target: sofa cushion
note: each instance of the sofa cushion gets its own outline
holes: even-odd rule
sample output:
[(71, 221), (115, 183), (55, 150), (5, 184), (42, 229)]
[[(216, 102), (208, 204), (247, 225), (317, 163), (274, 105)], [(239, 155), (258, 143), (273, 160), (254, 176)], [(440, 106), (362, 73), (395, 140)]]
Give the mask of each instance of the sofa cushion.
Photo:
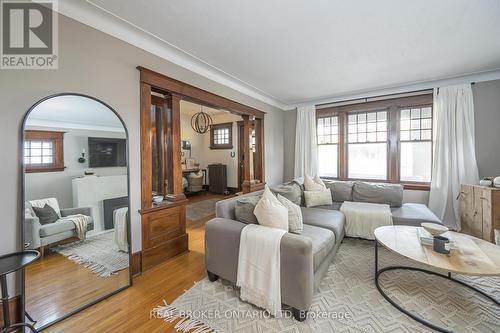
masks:
[(352, 181), (331, 181), (326, 183), (327, 188), (331, 189), (332, 194), (332, 198), (334, 202), (352, 201), (353, 199), (353, 190), (354, 182)]
[(62, 232), (74, 230), (75, 226), (73, 222), (68, 220), (60, 220), (53, 223), (48, 224), (40, 226), (40, 236), (42, 237), (46, 237), (57, 234)]
[(295, 182), (289, 182), (291, 183), (283, 184), (273, 187), (271, 187), (271, 191), (276, 195), (280, 195), (284, 197), (294, 203), (298, 205), (301, 205), (302, 201), (302, 190), (300, 184), (299, 184)]
[(300, 235), (311, 239), (313, 247), (313, 263), (314, 271), (316, 271), (332, 249), (335, 245), (335, 234), (330, 230), (310, 225), (304, 225), (303, 231)]
[(50, 205), (46, 204), (42, 207), (38, 207), (34, 206), (32, 208), (38, 218), (41, 225), (51, 224), (55, 222), (59, 219), (59, 217), (55, 210), (50, 206)]
[(299, 205), (296, 204), (284, 197), (279, 194), (278, 193), (277, 197), (280, 202), (288, 209), (288, 214), (289, 232), (299, 234), (302, 232), (303, 226), (303, 219), (301, 210)]
[(314, 191), (304, 191), (304, 197), (305, 199), (306, 207), (311, 207), (323, 205), (331, 205), (332, 203), (331, 191), (330, 190), (325, 188), (325, 189)]
[(442, 224), (438, 217), (426, 206), (422, 204), (414, 203), (405, 203), (400, 207), (391, 209), (392, 213), (393, 223), (395, 225), (399, 225), (420, 226), (421, 223), (426, 222), (430, 222), (435, 223)]
[(364, 182), (356, 181), (353, 187), (353, 201), (362, 202), (374, 203), (387, 204), (393, 207), (401, 207), (403, 198), (403, 187), (399, 184), (384, 184), (368, 183)]
[(307, 208), (301, 207), (304, 225), (309, 225), (324, 228), (334, 232), (337, 241), (341, 241), (343, 239), (344, 233), (345, 218), (344, 214), (338, 211), (315, 208)]
[(287, 233), (289, 230), (289, 221), (288, 210), (276, 197), (270, 190), (267, 185), (262, 196), (262, 197), (257, 204), (254, 209), (254, 213), (257, 218), (259, 224), (265, 226), (285, 230)]
[(234, 210), (235, 219), (240, 222), (248, 224), (258, 224), (257, 218), (254, 214), (255, 208), (261, 197), (262, 196), (253, 195), (255, 196), (249, 196), (237, 199)]
[(323, 205), (315, 206), (314, 208), (324, 209), (331, 210), (340, 210), (340, 208), (343, 203), (344, 202), (332, 202), (332, 204), (330, 205)]

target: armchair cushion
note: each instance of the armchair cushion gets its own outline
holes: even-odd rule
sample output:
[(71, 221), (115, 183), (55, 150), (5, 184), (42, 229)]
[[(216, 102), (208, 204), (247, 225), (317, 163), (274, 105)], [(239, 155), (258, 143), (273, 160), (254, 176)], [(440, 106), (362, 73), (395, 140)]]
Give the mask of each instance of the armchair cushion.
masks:
[(63, 232), (68, 231), (75, 229), (75, 227), (74, 223), (70, 220), (60, 220), (55, 223), (45, 224), (47, 225), (42, 225), (40, 228), (40, 236), (42, 237), (46, 237)]
[(42, 208), (47, 204), (55, 210), (59, 217), (61, 217), (60, 212), (60, 208), (58, 202), (56, 198), (43, 198), (45, 199), (31, 200), (29, 202), (32, 207), (38, 207)]
[(42, 225), (51, 224), (55, 222), (59, 219), (59, 217), (55, 210), (50, 206), (46, 203), (42, 208), (34, 206), (32, 208), (39, 219), (40, 224)]

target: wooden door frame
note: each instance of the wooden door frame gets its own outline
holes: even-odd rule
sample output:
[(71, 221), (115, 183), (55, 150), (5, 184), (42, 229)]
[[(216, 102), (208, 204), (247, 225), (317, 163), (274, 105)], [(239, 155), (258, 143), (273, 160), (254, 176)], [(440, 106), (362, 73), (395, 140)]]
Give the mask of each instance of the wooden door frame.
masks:
[[(172, 145), (169, 156), (172, 169), (172, 192), (166, 199), (176, 201), (185, 200), (182, 188), (182, 169), (181, 164), (180, 117), (180, 104), (181, 100), (189, 101), (219, 109), (227, 110), (242, 117), (246, 123), (246, 127), (250, 126), (250, 121), (254, 119), (257, 125), (256, 144), (260, 152), (258, 160), (258, 172), (260, 183), (250, 178), (249, 169), (246, 173), (242, 187), (244, 192), (249, 192), (257, 190), (263, 187), (265, 182), (264, 147), (264, 122), (265, 112), (204, 90), (153, 71), (140, 66), (136, 68), (140, 71), (141, 103), (141, 177), (142, 181), (141, 190), (141, 209), (151, 208), (152, 176), (152, 167), (151, 146), (149, 130), (150, 118), (151, 92), (155, 91), (172, 96)], [(245, 149), (245, 155), (249, 161), (250, 149)], [(243, 138), (246, 142), (245, 146), (249, 146), (249, 138)]]

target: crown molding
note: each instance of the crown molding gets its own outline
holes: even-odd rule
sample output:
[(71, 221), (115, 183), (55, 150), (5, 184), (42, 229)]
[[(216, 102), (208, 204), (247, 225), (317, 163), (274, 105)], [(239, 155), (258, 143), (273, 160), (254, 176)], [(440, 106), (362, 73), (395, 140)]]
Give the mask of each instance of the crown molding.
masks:
[(312, 104), (317, 105), (333, 103), (350, 100), (402, 93), (422, 90), (433, 89), (437, 87), (458, 84), (468, 82), (482, 82), (496, 80), (500, 80), (500, 69), (495, 69), (495, 70), (472, 73), (431, 80), (398, 85), (381, 87), (376, 89), (354, 91), (350, 92), (317, 99), (313, 99), (294, 104), (287, 105), (284, 110), (291, 111), (302, 105), (308, 105)]
[(78, 0), (66, 0), (59, 2), (58, 12), (61, 14), (144, 50), (195, 73), (255, 99), (283, 110), (286, 104), (273, 96), (211, 65), (168, 42), (112, 13), (100, 7), (88, 0), (84, 1)]

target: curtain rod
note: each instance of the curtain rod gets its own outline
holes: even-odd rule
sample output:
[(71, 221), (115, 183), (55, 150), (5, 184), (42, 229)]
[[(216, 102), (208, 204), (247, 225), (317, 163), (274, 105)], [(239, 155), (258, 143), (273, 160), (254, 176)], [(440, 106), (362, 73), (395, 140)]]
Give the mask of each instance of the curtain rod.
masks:
[[(433, 89), (425, 89), (423, 90), (419, 90), (403, 93), (399, 93), (391, 94), (362, 98), (348, 100), (330, 103), (320, 104), (316, 105), (316, 109), (322, 109), (332, 107), (342, 106), (354, 104), (364, 103), (385, 100), (389, 99), (406, 97), (422, 95), (429, 94), (433, 94)], [(471, 82), (471, 85), (475, 85), (477, 82)]]

